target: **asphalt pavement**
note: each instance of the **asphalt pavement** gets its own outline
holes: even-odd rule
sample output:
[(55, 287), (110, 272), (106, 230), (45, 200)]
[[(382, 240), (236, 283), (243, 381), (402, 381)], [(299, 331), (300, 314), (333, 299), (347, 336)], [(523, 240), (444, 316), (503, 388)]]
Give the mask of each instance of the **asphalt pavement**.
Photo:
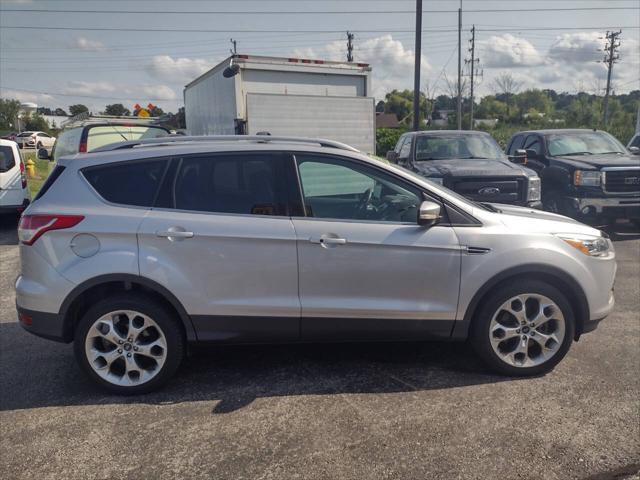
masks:
[(517, 379), (490, 375), (466, 344), (440, 343), (227, 347), (189, 355), (174, 380), (162, 391), (144, 396), (123, 398), (104, 394), (89, 383), (74, 362), (71, 346), (43, 340), (24, 332), (15, 319), (13, 283), (20, 266), (14, 223), (5, 218), (0, 226), (0, 477), (10, 479), (110, 479), (114, 478), (291, 479), (340, 478), (350, 479), (407, 478), (594, 479), (639, 478), (640, 458), (640, 234), (623, 225), (615, 237), (619, 268), (616, 285), (617, 308), (595, 333), (584, 336), (552, 373), (539, 378)]

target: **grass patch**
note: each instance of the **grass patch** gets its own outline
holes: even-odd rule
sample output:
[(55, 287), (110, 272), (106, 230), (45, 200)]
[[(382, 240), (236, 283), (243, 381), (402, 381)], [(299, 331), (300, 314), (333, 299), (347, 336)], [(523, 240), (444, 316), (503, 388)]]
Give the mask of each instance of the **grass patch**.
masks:
[(53, 162), (46, 160), (38, 160), (36, 151), (21, 151), (23, 160), (26, 164), (28, 160), (32, 160), (35, 164), (35, 174), (33, 177), (27, 176), (27, 184), (32, 198), (35, 197), (53, 167)]

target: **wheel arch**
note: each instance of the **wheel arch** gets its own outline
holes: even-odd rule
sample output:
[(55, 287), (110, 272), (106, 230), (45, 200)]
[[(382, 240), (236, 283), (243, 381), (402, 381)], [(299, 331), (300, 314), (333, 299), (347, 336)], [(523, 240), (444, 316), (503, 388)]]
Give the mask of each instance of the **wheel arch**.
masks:
[(129, 274), (106, 274), (88, 280), (75, 287), (67, 296), (59, 309), (59, 313), (64, 320), (63, 329), (65, 342), (73, 341), (75, 327), (80, 318), (92, 303), (92, 302), (112, 293), (137, 291), (152, 297), (174, 312), (179, 319), (187, 341), (191, 342), (198, 340), (190, 317), (179, 300), (168, 290), (158, 283), (145, 277)]
[(452, 333), (452, 338), (464, 339), (468, 337), (470, 327), (481, 301), (502, 285), (521, 278), (534, 279), (539, 279), (556, 287), (566, 296), (573, 310), (576, 323), (576, 329), (574, 339), (578, 340), (583, 332), (585, 322), (589, 320), (590, 316), (589, 306), (585, 293), (579, 284), (572, 276), (557, 268), (549, 265), (529, 264), (508, 269), (496, 275), (486, 282), (475, 294), (466, 309), (463, 319), (455, 322)]

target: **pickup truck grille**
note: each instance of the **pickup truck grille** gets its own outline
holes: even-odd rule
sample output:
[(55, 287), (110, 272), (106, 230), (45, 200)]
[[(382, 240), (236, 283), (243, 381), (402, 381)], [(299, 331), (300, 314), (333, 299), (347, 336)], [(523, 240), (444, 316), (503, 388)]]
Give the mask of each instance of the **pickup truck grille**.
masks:
[(640, 168), (631, 169), (612, 169), (610, 170), (604, 169), (604, 191), (608, 193), (640, 193)]
[(460, 194), (472, 200), (477, 201), (497, 203), (514, 203), (526, 200), (525, 195), (525, 186), (526, 180), (523, 178), (485, 177), (487, 178), (479, 178), (451, 179), (450, 185), (445, 185)]

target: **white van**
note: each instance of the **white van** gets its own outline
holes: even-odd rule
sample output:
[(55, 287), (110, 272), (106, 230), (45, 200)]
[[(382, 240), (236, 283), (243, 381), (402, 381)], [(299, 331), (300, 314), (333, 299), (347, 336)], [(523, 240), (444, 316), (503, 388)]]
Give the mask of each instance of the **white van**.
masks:
[(28, 189), (24, 163), (23, 162), (16, 142), (8, 140), (0, 139), (0, 213), (20, 213), (27, 207), (30, 202), (30, 194)]

